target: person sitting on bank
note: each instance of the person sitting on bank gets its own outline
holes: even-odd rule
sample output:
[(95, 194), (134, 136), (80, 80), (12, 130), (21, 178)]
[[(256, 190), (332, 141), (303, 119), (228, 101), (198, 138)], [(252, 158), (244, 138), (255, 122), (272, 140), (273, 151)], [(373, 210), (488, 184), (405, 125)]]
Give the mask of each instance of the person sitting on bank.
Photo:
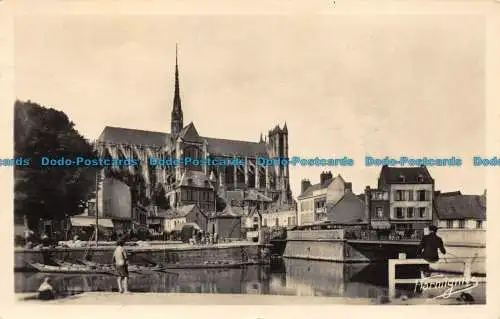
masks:
[[(430, 233), (427, 235), (423, 236), (417, 251), (419, 255), (421, 255), (423, 259), (430, 263), (435, 263), (439, 261), (439, 254), (438, 249), (442, 254), (446, 254), (446, 249), (445, 249), (443, 241), (437, 234), (438, 227), (433, 225), (429, 227)], [(423, 266), (422, 272), (422, 276), (426, 275), (427, 277), (429, 274), (429, 264)]]
[(117, 273), (117, 277), (118, 289), (120, 293), (128, 293), (128, 279), (129, 275), (128, 270), (128, 260), (126, 252), (124, 248), (125, 240), (121, 239), (117, 242), (117, 246), (114, 252), (113, 257), (113, 261), (115, 265)]
[(50, 278), (46, 277), (38, 289), (38, 299), (43, 300), (51, 300), (55, 299), (55, 292), (53, 287), (50, 283)]

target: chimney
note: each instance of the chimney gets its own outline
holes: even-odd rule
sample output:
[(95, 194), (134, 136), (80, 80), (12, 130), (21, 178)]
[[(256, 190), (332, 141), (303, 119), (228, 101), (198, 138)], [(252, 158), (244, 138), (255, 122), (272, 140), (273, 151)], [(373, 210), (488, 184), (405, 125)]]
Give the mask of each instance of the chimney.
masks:
[(301, 182), (301, 193), (304, 193), (311, 185), (310, 181), (307, 179), (303, 179)]
[(346, 182), (345, 185), (345, 192), (349, 192), (348, 191), (352, 192), (352, 183), (350, 182)]
[(327, 171), (329, 172), (322, 172), (320, 175), (320, 184), (323, 185), (327, 185), (325, 184), (333, 178), (331, 171)]

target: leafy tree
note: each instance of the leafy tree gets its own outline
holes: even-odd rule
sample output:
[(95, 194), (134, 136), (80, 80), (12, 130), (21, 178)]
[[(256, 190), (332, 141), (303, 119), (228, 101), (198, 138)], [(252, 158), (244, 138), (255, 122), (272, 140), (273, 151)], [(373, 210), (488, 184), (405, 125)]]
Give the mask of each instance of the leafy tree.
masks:
[(81, 213), (85, 207), (86, 201), (95, 196), (95, 187), (97, 172), (97, 168), (69, 166), (42, 166), (40, 161), (41, 157), (74, 159), (78, 156), (85, 158), (95, 158), (96, 154), (91, 144), (75, 130), (74, 123), (70, 121), (64, 112), (44, 107), (30, 101), (24, 102), (16, 100), (14, 116), (14, 149), (15, 156), (30, 159), (30, 166), (18, 166), (14, 168), (15, 184), (14, 214), (18, 216), (27, 216), (28, 225), (35, 228), (40, 219), (63, 220), (66, 215), (70, 216)]

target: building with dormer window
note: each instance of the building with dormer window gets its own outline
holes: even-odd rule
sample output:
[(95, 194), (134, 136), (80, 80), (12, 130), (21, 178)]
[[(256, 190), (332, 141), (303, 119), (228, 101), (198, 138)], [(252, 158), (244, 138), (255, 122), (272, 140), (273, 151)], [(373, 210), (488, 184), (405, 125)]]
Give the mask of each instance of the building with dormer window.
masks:
[(432, 224), (433, 216), (433, 206), (434, 180), (425, 166), (415, 167), (393, 167), (383, 166), (378, 181), (378, 189), (371, 192), (374, 194), (380, 193), (382, 197), (387, 199), (384, 205), (384, 199), (380, 202), (372, 202), (371, 208), (379, 211), (372, 211), (372, 220), (379, 219), (383, 221), (387, 221), (392, 225), (394, 229), (403, 231), (422, 230)]

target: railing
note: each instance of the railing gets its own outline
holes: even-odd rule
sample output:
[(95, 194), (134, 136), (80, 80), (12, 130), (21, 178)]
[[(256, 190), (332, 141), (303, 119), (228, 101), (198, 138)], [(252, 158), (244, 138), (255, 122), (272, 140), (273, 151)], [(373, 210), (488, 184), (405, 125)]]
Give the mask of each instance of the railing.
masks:
[[(392, 299), (396, 298), (396, 284), (421, 284), (426, 281), (429, 277), (422, 278), (408, 279), (396, 279), (396, 266), (401, 265), (429, 265), (430, 263), (423, 259), (390, 259), (388, 262), (388, 282), (389, 298)], [(472, 277), (471, 272), (473, 262), (479, 258), (477, 257), (465, 257), (461, 258), (447, 258), (442, 261), (440, 259), (439, 263), (464, 263), (463, 277), (461, 278), (467, 281), (471, 281)], [(473, 278), (477, 282), (485, 282), (485, 278)]]
[(330, 230), (311, 230), (289, 231), (287, 233), (287, 240), (344, 240), (344, 229), (332, 229)]
[(424, 235), (423, 231), (411, 231), (413, 232), (405, 231), (392, 231), (388, 234), (384, 234), (374, 230), (345, 230), (345, 239), (375, 241), (379, 240), (390, 241), (420, 241)]

